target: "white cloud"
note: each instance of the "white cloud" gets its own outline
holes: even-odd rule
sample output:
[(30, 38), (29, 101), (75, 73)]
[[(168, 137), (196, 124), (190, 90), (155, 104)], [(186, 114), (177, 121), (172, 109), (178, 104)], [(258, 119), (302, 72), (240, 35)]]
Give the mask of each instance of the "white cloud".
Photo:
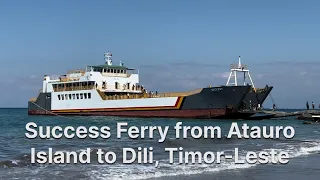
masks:
[(304, 76), (308, 73), (306, 72), (300, 72), (301, 77), (302, 76)]
[(31, 75), (30, 78), (31, 79), (37, 78), (39, 76), (35, 75)]
[(265, 76), (264, 75), (264, 74), (259, 74), (258, 73), (257, 78), (260, 79)]
[(212, 76), (217, 78), (221, 78), (225, 79), (229, 77), (230, 73), (231, 72), (222, 72), (220, 73), (213, 73)]

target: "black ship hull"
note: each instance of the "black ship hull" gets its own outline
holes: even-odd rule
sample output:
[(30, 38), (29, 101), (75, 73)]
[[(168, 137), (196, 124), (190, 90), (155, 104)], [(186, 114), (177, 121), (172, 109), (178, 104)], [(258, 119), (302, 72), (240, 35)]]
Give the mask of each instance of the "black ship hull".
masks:
[(256, 114), (256, 109), (257, 111), (260, 103), (260, 108), (261, 108), (264, 102), (270, 93), (273, 88), (273, 86), (266, 86), (265, 88), (261, 89), (259, 89), (256, 91), (251, 87), (249, 91), (241, 104), (240, 109), (239, 107), (238, 112), (230, 114), (227, 114), (220, 118), (227, 119), (248, 119), (252, 116)]
[(261, 107), (268, 96), (272, 90), (273, 88), (273, 86), (266, 86), (265, 88), (261, 89), (259, 89), (255, 91), (252, 88), (247, 95), (244, 100), (244, 102), (247, 108), (255, 108), (259, 107), (259, 103)]
[(256, 90), (255, 92), (253, 88), (250, 89), (248, 93), (244, 99), (242, 104), (238, 112), (224, 117), (224, 118), (235, 119), (248, 119), (254, 115), (255, 113), (256, 115), (256, 110), (259, 110), (259, 107), (262, 108), (264, 102), (272, 90), (273, 88), (273, 86), (266, 86), (265, 88)]

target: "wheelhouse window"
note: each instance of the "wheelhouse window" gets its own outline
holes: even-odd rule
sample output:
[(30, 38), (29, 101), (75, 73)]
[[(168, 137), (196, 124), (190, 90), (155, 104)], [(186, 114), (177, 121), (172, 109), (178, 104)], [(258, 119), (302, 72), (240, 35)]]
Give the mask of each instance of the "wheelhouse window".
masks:
[(61, 100), (60, 94), (59, 96), (58, 94), (58, 99)]
[(88, 99), (91, 99), (91, 93), (88, 93)]

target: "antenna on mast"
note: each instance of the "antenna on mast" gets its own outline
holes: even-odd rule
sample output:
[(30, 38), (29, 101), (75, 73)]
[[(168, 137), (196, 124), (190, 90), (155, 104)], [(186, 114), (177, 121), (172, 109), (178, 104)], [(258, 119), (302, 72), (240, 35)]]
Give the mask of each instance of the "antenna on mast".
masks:
[[(237, 75), (238, 72), (243, 73), (243, 85), (249, 84), (249, 83), (246, 82), (246, 78), (248, 77), (250, 81), (250, 84), (253, 87), (254, 91), (256, 90), (252, 79), (249, 70), (247, 69), (247, 65), (243, 65), (242, 66), (240, 57), (239, 55), (238, 64), (231, 64), (230, 72), (226, 85), (227, 86), (231, 85), (238, 86)], [(234, 80), (234, 82), (232, 84), (230, 81), (232, 77)]]
[(112, 55), (112, 52), (111, 54), (108, 50), (108, 52), (104, 54), (104, 58), (106, 62), (106, 64), (111, 65), (112, 65), (112, 57), (111, 59)]

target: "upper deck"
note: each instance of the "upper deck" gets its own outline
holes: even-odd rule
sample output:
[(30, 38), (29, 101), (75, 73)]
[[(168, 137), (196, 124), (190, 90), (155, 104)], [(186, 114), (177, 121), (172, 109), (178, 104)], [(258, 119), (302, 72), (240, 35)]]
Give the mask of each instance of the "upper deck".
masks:
[(50, 76), (45, 76), (43, 84), (43, 89), (47, 92), (65, 91), (76, 90), (88, 89), (90, 87), (94, 86), (106, 92), (133, 92), (138, 93), (142, 91), (139, 84), (139, 71), (133, 68), (129, 68), (123, 65), (121, 61), (119, 65), (112, 65), (112, 54), (108, 52), (104, 54), (105, 64), (101, 65), (96, 65), (86, 66), (85, 69), (72, 70), (67, 72), (67, 74), (58, 77)]

